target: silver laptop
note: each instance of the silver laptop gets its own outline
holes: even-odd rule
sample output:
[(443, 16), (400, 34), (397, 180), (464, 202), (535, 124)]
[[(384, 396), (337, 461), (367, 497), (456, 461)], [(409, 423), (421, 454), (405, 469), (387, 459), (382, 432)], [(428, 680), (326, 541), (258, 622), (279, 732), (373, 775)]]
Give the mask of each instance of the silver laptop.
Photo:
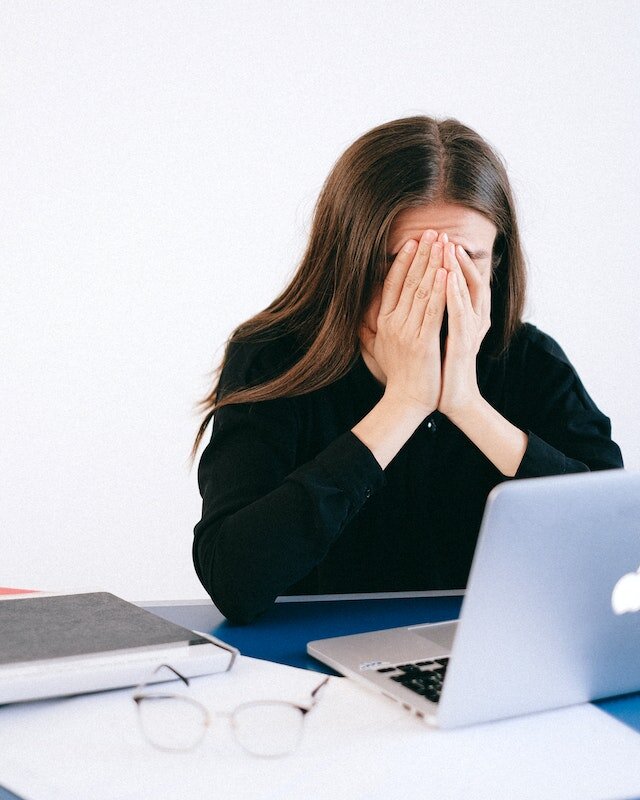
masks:
[(640, 473), (618, 469), (504, 482), (493, 489), (487, 501), (459, 620), (442, 623), (417, 625), (308, 642), (308, 653), (337, 671), (388, 696), (431, 723), (445, 729), (546, 710), (640, 690)]

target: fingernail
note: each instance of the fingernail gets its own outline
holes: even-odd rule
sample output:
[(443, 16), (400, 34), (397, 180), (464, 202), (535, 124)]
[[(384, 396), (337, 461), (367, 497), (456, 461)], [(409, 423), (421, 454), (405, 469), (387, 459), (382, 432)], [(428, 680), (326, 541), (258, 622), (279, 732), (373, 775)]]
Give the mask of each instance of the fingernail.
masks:
[(450, 240), (448, 240), (448, 236), (446, 232), (443, 234), (442, 241), (446, 243)]
[(427, 230), (424, 235), (424, 238), (426, 242), (433, 243), (437, 238), (437, 234), (435, 231), (431, 230)]

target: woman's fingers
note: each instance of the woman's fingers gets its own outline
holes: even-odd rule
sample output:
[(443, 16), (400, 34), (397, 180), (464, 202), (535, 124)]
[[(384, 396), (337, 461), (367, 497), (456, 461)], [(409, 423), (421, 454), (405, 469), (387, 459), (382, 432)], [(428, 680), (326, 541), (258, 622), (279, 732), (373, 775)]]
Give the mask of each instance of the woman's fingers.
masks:
[(445, 308), (447, 304), (446, 290), (447, 278), (447, 270), (441, 267), (436, 270), (432, 289), (428, 301), (424, 310), (423, 320), (420, 332), (421, 338), (432, 336), (439, 342), (439, 335)]
[[(439, 300), (444, 297), (446, 307), (450, 304), (450, 310), (473, 311), (477, 317), (483, 317), (487, 312), (487, 287), (479, 270), (463, 248), (452, 243), (443, 234), (441, 240), (433, 230), (426, 230), (419, 241), (409, 240), (397, 255), (385, 280), (379, 310), (380, 315), (387, 316), (393, 312), (402, 320), (406, 320), (412, 328), (423, 329), (427, 317), (441, 316)], [(445, 279), (436, 298), (431, 302), (435, 289), (435, 280), (438, 270), (444, 268), (446, 273), (458, 276), (450, 285), (452, 292), (450, 301), (449, 282)]]
[(397, 303), (396, 310), (401, 319), (405, 319), (409, 316), (415, 295), (427, 270), (432, 250), (432, 245), (437, 237), (436, 231), (428, 229), (423, 234), (420, 240), (419, 246), (412, 263), (406, 275), (400, 296)]
[(446, 305), (448, 313), (448, 333), (446, 341), (444, 355), (446, 359), (450, 349), (451, 341), (459, 348), (464, 340), (465, 319), (468, 307), (465, 303), (461, 290), (459, 276), (457, 272), (451, 271), (447, 273), (445, 294), (446, 296)]
[[(471, 293), (472, 289), (475, 296), (476, 288), (472, 283), (472, 287), (468, 286), (466, 275), (463, 271), (456, 255), (456, 247), (453, 243), (449, 243), (445, 246), (444, 263), (445, 267), (449, 272), (454, 273), (458, 276), (458, 285), (463, 301), (471, 308), (475, 311), (475, 307)], [(471, 275), (472, 282), (475, 278), (466, 265), (468, 271)], [(478, 293), (478, 300), (482, 299)]]
[(481, 316), (484, 312), (487, 298), (488, 288), (485, 280), (477, 267), (471, 258), (459, 244), (456, 248), (456, 257), (466, 284), (472, 307), (477, 315)]
[(386, 315), (390, 313), (395, 309), (402, 290), (407, 273), (413, 261), (413, 255), (417, 245), (416, 240), (410, 239), (403, 246), (396, 256), (392, 265), (385, 279), (382, 294), (379, 314)]
[(446, 297), (450, 329), (460, 327), (461, 321), (465, 314), (465, 309), (466, 301), (460, 284), (465, 282), (461, 279), (458, 272), (450, 270), (447, 274)]
[(435, 279), (438, 269), (443, 266), (443, 251), (442, 244), (436, 241), (432, 243), (427, 268), (419, 284), (415, 290), (410, 311), (407, 319), (410, 325), (418, 329), (421, 327), (424, 317), (426, 309), (432, 293)]
[(491, 297), (490, 274), (482, 274), (473, 261), (463, 248), (458, 245), (458, 261), (464, 275), (468, 289), (473, 310), (476, 315), (482, 322), (484, 333), (490, 328), (491, 305)]

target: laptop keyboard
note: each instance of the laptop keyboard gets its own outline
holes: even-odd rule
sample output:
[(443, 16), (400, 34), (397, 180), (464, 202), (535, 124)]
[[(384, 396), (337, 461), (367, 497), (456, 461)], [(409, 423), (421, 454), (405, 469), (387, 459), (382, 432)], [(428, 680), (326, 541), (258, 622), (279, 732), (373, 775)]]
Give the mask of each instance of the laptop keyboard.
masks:
[(390, 679), (400, 684), (433, 702), (438, 703), (440, 696), (449, 658), (440, 658), (432, 660), (425, 660), (407, 663), (394, 666), (379, 668), (377, 673), (386, 673)]

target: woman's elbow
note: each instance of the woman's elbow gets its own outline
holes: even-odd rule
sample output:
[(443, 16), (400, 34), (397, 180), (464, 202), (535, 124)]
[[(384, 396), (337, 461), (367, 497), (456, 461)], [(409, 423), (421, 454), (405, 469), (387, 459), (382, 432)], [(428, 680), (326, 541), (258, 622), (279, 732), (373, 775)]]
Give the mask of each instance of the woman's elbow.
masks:
[(234, 581), (229, 574), (229, 570), (216, 561), (216, 547), (204, 537), (200, 536), (194, 540), (192, 553), (195, 571), (201, 583), (218, 609), (229, 622), (236, 625), (245, 625), (252, 622), (263, 613), (273, 603), (273, 599), (266, 599), (253, 597), (249, 587), (241, 585), (242, 581)]
[(230, 623), (234, 625), (247, 625), (255, 621), (264, 611), (264, 609), (258, 609), (242, 604), (223, 604), (218, 602), (212, 597), (213, 601), (221, 612)]

